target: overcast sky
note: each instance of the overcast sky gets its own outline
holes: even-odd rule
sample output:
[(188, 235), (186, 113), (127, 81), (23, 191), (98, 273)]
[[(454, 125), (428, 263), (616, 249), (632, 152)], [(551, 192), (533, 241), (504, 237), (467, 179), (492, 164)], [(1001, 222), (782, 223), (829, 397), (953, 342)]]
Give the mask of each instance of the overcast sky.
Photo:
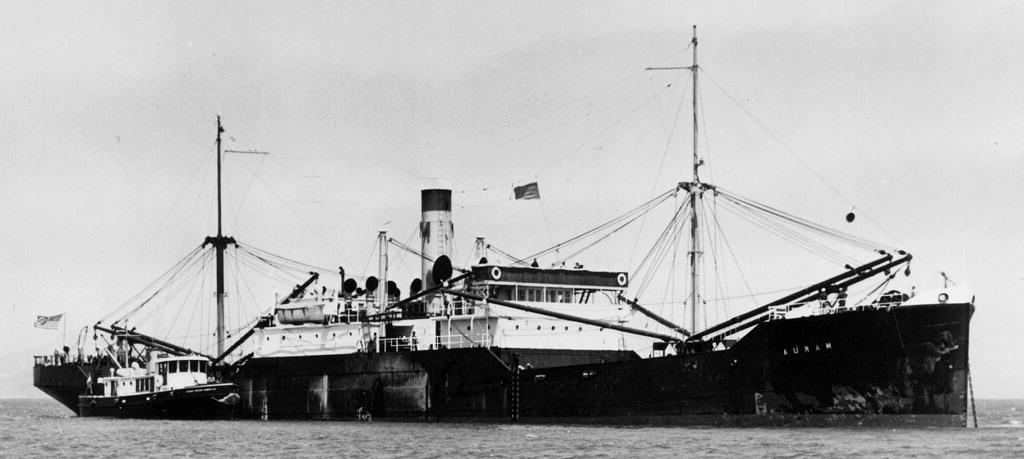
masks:
[[(0, 207), (4, 216), (0, 271), (5, 318), (0, 324), (0, 396), (42, 396), (31, 385), (31, 355), (51, 352), (63, 333), (32, 328), (36, 314), (68, 314), (68, 337), (122, 303), (215, 231), (212, 172), (216, 115), (224, 118), (226, 149), (270, 151), (270, 156), (225, 156), (225, 231), (249, 244), (320, 266), (344, 266), (351, 274), (374, 274), (373, 241), (379, 229), (415, 247), (419, 189), (443, 178), (455, 188), (457, 262), (470, 257), (474, 235), (516, 254), (533, 252), (602, 222), (689, 177), (689, 119), (685, 73), (644, 71), (645, 66), (688, 65), (691, 24), (699, 26), (704, 177), (730, 190), (914, 253), (915, 287), (940, 286), (940, 270), (978, 295), (970, 352), (977, 396), (1024, 398), (1024, 347), (1020, 343), (1023, 227), (1024, 113), (1024, 6), (1016, 2), (452, 2), (110, 2), (97, 9), (78, 2), (9, 2), (0, 21), (0, 152)], [(829, 276), (839, 268), (816, 264), (808, 275), (788, 266), (785, 253), (765, 251), (739, 228), (732, 241), (754, 251), (746, 258), (769, 276), (754, 289), (788, 288)], [(589, 266), (624, 270), (638, 258), (632, 238), (582, 260)], [(542, 201), (510, 202), (512, 185), (538, 180)], [(401, 287), (415, 274), (416, 261), (408, 258), (394, 263)], [(842, 217), (853, 209), (859, 218), (850, 225)]]

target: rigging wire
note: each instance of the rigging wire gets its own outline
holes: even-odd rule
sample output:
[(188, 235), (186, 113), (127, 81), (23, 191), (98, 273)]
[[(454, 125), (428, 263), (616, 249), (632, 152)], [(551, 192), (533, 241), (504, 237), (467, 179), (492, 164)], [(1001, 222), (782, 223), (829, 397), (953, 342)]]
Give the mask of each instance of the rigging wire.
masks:
[(683, 227), (683, 221), (689, 217), (692, 211), (687, 198), (679, 207), (654, 244), (631, 275), (632, 278), (637, 278), (640, 272), (644, 272), (645, 266), (647, 270), (640, 283), (636, 296), (641, 295), (653, 279), (656, 267), (660, 265), (666, 253), (673, 250), (677, 243)]
[(487, 243), (487, 248), (495, 252), (509, 260), (510, 265), (522, 264), (526, 264), (525, 260), (528, 260), (528, 257), (520, 258), (510, 254), (502, 250), (490, 243)]
[[(551, 161), (545, 162), (546, 166), (540, 170), (518, 176), (513, 182), (517, 183), (532, 179), (535, 180), (545, 176), (549, 172), (580, 151), (593, 144), (596, 140), (601, 138), (625, 121), (657, 99), (661, 94), (660, 90), (672, 86), (671, 84), (664, 88), (660, 88), (652, 92), (650, 96), (642, 100), (639, 104), (634, 106), (626, 113), (605, 126), (593, 135), (588, 137), (574, 147), (565, 151), (565, 153)], [(495, 189), (500, 189), (504, 185), (489, 185), (475, 188), (480, 191)], [(521, 139), (515, 139), (502, 143), (492, 144), (491, 147), (501, 146), (513, 143)], [(632, 95), (624, 102), (629, 102), (634, 98)], [(618, 106), (624, 106), (627, 104), (623, 103)], [(643, 91), (649, 91), (646, 87)]]
[[(135, 258), (129, 265), (128, 272), (133, 272), (145, 254), (150, 245), (160, 229), (164, 229), (167, 221), (177, 208), (186, 194), (184, 191), (190, 189), (192, 183), (204, 167), (214, 155), (208, 154), (198, 164), (191, 174), (183, 187), (181, 192), (177, 193), (174, 201), (168, 211), (164, 212), (163, 216), (143, 245), (143, 249), (138, 252)], [(195, 210), (195, 205), (193, 208), (193, 219)]]
[(764, 230), (769, 233), (777, 236), (783, 240), (788, 241), (796, 246), (829, 262), (835, 264), (842, 265), (849, 262), (849, 258), (780, 224), (770, 219), (765, 219), (763, 215), (747, 212), (741, 207), (733, 207), (726, 205), (724, 208), (747, 221), (753, 225)]
[[(698, 104), (699, 108), (698, 113), (701, 119), (702, 130), (703, 134), (702, 138), (704, 142), (704, 156), (707, 160), (704, 165), (707, 170), (708, 183), (714, 183), (713, 165), (714, 163), (711, 159), (711, 151), (709, 139), (710, 137), (710, 127), (705, 118), (704, 97), (698, 97)], [(697, 71), (703, 73), (703, 67), (699, 67)], [(699, 87), (697, 92), (700, 92)]]
[(255, 176), (262, 167), (267, 159), (268, 155), (262, 155), (261, 159), (250, 177), (245, 189), (243, 192), (239, 205), (237, 207), (233, 217), (232, 226), (238, 229), (238, 221), (241, 211), (243, 208), (253, 184), (255, 181)]
[[(806, 169), (834, 193), (852, 207), (857, 208), (856, 204), (827, 180), (798, 154), (784, 142), (772, 131), (756, 116), (749, 110), (735, 97), (730, 93), (710, 74), (702, 66), (701, 70), (716, 87), (734, 104), (757, 124), (764, 132), (781, 146), (788, 153), (792, 156)], [(862, 212), (860, 213), (873, 224), (877, 228), (883, 232), (893, 241), (901, 245), (905, 245), (890, 231), (869, 215)], [(938, 269), (933, 267), (936, 271), (942, 273)]]
[[(135, 322), (141, 324), (147, 323), (154, 316), (165, 306), (175, 300), (181, 292), (192, 285), (196, 280), (202, 267), (209, 262), (211, 251), (207, 250), (202, 253), (202, 257), (199, 259), (179, 276), (165, 285), (161, 290), (166, 292), (161, 299), (150, 307), (145, 316)], [(119, 321), (125, 322), (135, 314), (141, 310), (143, 305), (141, 305), (122, 317)]]
[(98, 322), (103, 322), (108, 320), (115, 315), (120, 313), (124, 308), (132, 306), (135, 301), (137, 301), (151, 289), (155, 288), (160, 283), (166, 283), (176, 276), (191, 263), (193, 263), (195, 258), (202, 252), (203, 248), (200, 244), (166, 271), (151, 282), (145, 287), (109, 313), (101, 318)]
[(394, 239), (395, 238), (388, 238), (388, 243), (404, 251), (420, 258), (425, 261), (432, 262), (435, 260), (429, 257), (422, 253)]
[[(613, 102), (609, 105), (617, 106), (621, 105), (620, 99), (627, 101), (635, 98), (639, 94), (645, 91), (649, 88), (640, 88), (621, 98), (603, 97), (596, 97), (604, 92), (604, 90), (613, 86), (617, 87), (627, 80), (634, 78), (638, 73), (642, 74), (644, 72), (630, 71), (629, 73), (607, 85), (600, 87), (577, 99), (585, 105), (591, 105), (590, 100), (604, 101), (608, 100)], [(561, 105), (555, 105), (538, 113), (524, 114), (522, 119), (509, 124), (498, 125), (486, 128), (475, 133), (462, 137), (458, 142), (463, 143), (470, 139), (475, 138), (502, 128), (518, 128), (527, 126), (540, 120), (543, 116), (557, 111), (571, 104), (566, 103)], [(447, 152), (443, 154), (437, 154), (427, 153), (428, 157), (438, 161), (468, 152), (476, 151), (475, 147), (468, 147), (461, 150), (456, 150), (440, 148), (433, 149), (434, 153)], [(534, 133), (548, 131), (552, 131), (571, 122), (586, 117), (570, 116), (569, 120), (549, 126), (528, 130)], [(520, 138), (514, 138), (497, 143), (489, 143), (490, 147), (505, 145), (516, 142)], [(467, 190), (470, 191), (484, 191), (489, 188), (484, 188), (480, 190)]]
[(619, 223), (621, 221), (629, 219), (638, 213), (646, 213), (669, 198), (676, 190), (673, 188), (631, 210), (593, 228), (570, 238), (553, 246), (517, 260), (513, 263), (521, 263), (527, 260), (535, 259), (561, 249), (600, 232)]
[(329, 248), (334, 251), (337, 256), (342, 260), (343, 264), (346, 264), (343, 256), (341, 256), (342, 252), (336, 247), (325, 237), (321, 233), (317, 231), (315, 227), (303, 218), (302, 214), (286, 202), (257, 171), (254, 175), (260, 182), (264, 184), (274, 197), (292, 212), (299, 221), (301, 222)]
[(722, 93), (726, 95), (735, 105), (749, 117), (766, 133), (781, 146), (787, 152), (797, 160), (801, 165), (815, 176), (820, 181), (828, 187), (832, 192), (852, 206), (856, 207), (852, 200), (841, 192), (812, 167), (806, 161), (784, 142), (772, 131), (756, 116), (721, 86), (715, 78), (705, 70), (702, 73), (706, 75)]
[(575, 148), (562, 155), (562, 156), (548, 163), (548, 167), (534, 175), (541, 176), (547, 171), (552, 169), (580, 151), (597, 139), (602, 137), (623, 122), (648, 105), (658, 97), (661, 93), (655, 93), (645, 100), (639, 105), (635, 107), (624, 115), (595, 134), (582, 142)]
[[(655, 178), (652, 184), (651, 191), (647, 194), (653, 194), (660, 179), (668, 153), (671, 148), (672, 141), (674, 137), (685, 101), (685, 97), (680, 97), (678, 106), (669, 131)], [(627, 265), (631, 265), (641, 236), (646, 222), (646, 216), (645, 216), (638, 230), (630, 256)], [(683, 94), (687, 93), (687, 89), (689, 89), (690, 79), (686, 79), (686, 84), (683, 89)]]
[(272, 258), (284, 262), (290, 263), (301, 268), (295, 268), (306, 271), (311, 270), (326, 273), (331, 273), (335, 271), (334, 269), (322, 267), (306, 263), (282, 256), (254, 246), (249, 245), (245, 245), (242, 247), (251, 252), (257, 252), (266, 258)]
[[(739, 262), (718, 217), (718, 212), (712, 213), (714, 223), (722, 240), (725, 245), (727, 250), (737, 269), (750, 298), (754, 301), (752, 306), (757, 306), (755, 296), (747, 278), (742, 269), (742, 265)], [(723, 297), (719, 297), (723, 300), (729, 298)], [(717, 199), (715, 202), (717, 208)]]
[(833, 238), (838, 241), (864, 249), (871, 250), (882, 249), (895, 250), (895, 247), (890, 246), (846, 233), (814, 222), (797, 216), (778, 209), (735, 194), (730, 191), (719, 188), (718, 192), (727, 199), (772, 215), (819, 233)]

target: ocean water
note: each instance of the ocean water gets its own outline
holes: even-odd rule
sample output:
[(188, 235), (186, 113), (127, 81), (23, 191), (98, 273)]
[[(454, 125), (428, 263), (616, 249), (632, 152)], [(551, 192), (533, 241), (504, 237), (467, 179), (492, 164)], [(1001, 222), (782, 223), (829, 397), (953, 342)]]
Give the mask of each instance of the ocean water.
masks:
[(629, 427), (419, 423), (309, 421), (295, 422), (238, 420), (232, 421), (163, 421), (78, 418), (61, 405), (46, 399), (0, 400), (0, 456), (5, 457), (300, 457), (395, 457), (399, 458), (508, 457), (550, 458), (775, 457), (1024, 457), (1024, 400), (978, 400), (979, 428), (954, 429), (874, 428), (729, 428)]

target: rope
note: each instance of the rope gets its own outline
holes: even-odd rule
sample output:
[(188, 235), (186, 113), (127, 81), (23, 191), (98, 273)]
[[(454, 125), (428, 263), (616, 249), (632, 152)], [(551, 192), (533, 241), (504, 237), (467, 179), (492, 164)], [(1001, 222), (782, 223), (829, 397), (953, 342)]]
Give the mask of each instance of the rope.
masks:
[(718, 193), (732, 203), (773, 216), (796, 225), (846, 243), (852, 246), (869, 250), (880, 249), (887, 249), (894, 250), (895, 248), (880, 243), (855, 236), (814, 222), (741, 196), (718, 187)]

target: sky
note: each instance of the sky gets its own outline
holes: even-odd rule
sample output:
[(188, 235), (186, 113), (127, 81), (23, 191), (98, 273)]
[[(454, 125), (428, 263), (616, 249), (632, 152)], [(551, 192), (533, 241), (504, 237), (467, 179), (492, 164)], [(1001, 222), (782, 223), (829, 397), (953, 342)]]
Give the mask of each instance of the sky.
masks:
[[(1024, 6), (1016, 2), (485, 2), (112, 2), (101, 5), (48, 1), (7, 3), (0, 21), (0, 161), (1, 254), (0, 397), (42, 397), (31, 385), (31, 355), (47, 353), (126, 301), (215, 231), (214, 179), (216, 116), (224, 120), (226, 149), (265, 151), (270, 155), (224, 155), (225, 232), (248, 244), (317, 266), (342, 267), (355, 276), (374, 274), (377, 231), (414, 246), (420, 189), (444, 179), (455, 189), (456, 261), (469, 260), (476, 235), (516, 255), (534, 252), (603, 222), (690, 177), (689, 84), (686, 72), (646, 72), (648, 66), (689, 65), (692, 24), (699, 33), (702, 179), (799, 215), (912, 252), (915, 287), (941, 287), (940, 270), (977, 295), (970, 347), (976, 396), (1023, 399), (1024, 353), (1016, 326), (1024, 320), (1017, 302), (1024, 282), (1020, 170), (1024, 170)], [(785, 249), (764, 249), (753, 232), (738, 229), (729, 240), (764, 281), (744, 280), (755, 291), (789, 288), (832, 275), (837, 268), (817, 260), (798, 263)], [(595, 254), (580, 259), (589, 266), (612, 269), (635, 265), (642, 250), (631, 236), (613, 238)], [(35, 316), (66, 313), (67, 332), (33, 329)], [(541, 201), (510, 201), (511, 187), (537, 180)], [(285, 284), (254, 286), (252, 312), (266, 306)], [(415, 260), (394, 255), (395, 276), (403, 287), (417, 273)], [(635, 239), (661, 230), (653, 215)]]

